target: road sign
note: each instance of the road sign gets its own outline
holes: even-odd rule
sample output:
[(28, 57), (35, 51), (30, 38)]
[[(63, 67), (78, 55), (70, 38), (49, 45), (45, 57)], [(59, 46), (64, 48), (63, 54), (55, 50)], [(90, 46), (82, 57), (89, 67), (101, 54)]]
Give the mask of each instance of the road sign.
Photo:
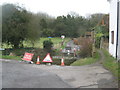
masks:
[(34, 54), (32, 53), (25, 53), (23, 58), (21, 59), (27, 61), (31, 61)]
[(63, 35), (60, 37), (63, 39), (66, 37)]
[(45, 58), (44, 58), (42, 62), (53, 62), (51, 57), (50, 54), (51, 53), (48, 53)]

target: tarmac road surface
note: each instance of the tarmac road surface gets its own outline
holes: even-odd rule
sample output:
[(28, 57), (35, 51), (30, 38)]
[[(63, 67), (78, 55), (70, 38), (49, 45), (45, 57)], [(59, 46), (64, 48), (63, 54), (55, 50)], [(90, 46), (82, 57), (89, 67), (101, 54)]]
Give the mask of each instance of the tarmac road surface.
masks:
[(20, 62), (13, 60), (4, 60), (0, 59), (1, 62), (2, 60), (2, 88), (71, 88), (71, 86), (64, 82), (60, 77), (53, 73), (48, 72), (44, 70), (33, 67), (32, 68), (32, 64), (27, 64), (24, 62)]
[(109, 71), (105, 69), (100, 65), (95, 64), (91, 65), (79, 66), (65, 66), (51, 65), (51, 66), (31, 64), (27, 64), (24, 62), (20, 62), (13, 60), (8, 60), (0, 59), (2, 62), (2, 87), (5, 88), (118, 88), (118, 83), (114, 77)]
[(39, 66), (34, 65), (31, 67), (34, 67), (45, 70), (46, 71), (51, 72), (58, 75), (60, 77), (66, 82), (70, 85), (75, 88), (118, 88), (118, 83), (114, 76), (113, 77), (112, 73), (105, 69), (100, 65), (93, 65), (77, 66), (60, 66), (54, 65), (45, 67), (47, 66), (43, 65), (37, 65)]

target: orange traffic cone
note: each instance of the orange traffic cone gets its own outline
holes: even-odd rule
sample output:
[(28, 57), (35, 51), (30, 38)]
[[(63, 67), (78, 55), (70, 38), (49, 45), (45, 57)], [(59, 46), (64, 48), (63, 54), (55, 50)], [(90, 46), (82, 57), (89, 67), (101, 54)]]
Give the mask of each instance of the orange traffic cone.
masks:
[(64, 63), (64, 59), (62, 57), (61, 62), (61, 66), (62, 66), (66, 65)]
[(40, 64), (39, 56), (38, 55), (36, 64)]

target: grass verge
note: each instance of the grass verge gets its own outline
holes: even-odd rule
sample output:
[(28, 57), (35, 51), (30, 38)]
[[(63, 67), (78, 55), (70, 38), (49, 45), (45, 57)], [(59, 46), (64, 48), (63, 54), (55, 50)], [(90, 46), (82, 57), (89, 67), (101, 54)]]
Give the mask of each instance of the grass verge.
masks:
[(100, 58), (100, 56), (97, 50), (94, 56), (95, 57), (83, 58), (85, 59), (76, 60), (75, 62), (70, 65), (72, 66), (80, 66), (85, 65), (92, 64), (99, 60)]
[(103, 50), (102, 50), (105, 57), (104, 61), (103, 62), (103, 66), (107, 69), (111, 71), (115, 76), (119, 78), (120, 81), (120, 68), (117, 61), (116, 60), (116, 59), (111, 56), (108, 52), (109, 51)]
[(11, 56), (7, 55), (3, 55), (1, 56), (0, 57), (0, 58), (5, 59), (10, 59), (17, 60), (21, 60), (21, 57), (19, 56)]

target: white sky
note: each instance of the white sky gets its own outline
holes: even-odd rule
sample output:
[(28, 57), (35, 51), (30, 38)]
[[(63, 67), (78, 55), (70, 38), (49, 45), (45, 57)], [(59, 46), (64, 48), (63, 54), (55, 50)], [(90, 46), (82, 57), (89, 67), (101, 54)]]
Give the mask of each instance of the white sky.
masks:
[(35, 13), (39, 12), (43, 12), (48, 14), (49, 15), (57, 17), (57, 16), (66, 15), (70, 12), (72, 11), (78, 13), (79, 15), (86, 16), (90, 14), (97, 13), (109, 13), (109, 2), (106, 1), (108, 0), (2, 0), (0, 4), (7, 3), (14, 3), (14, 4), (18, 3), (19, 5), (23, 5), (26, 9)]

